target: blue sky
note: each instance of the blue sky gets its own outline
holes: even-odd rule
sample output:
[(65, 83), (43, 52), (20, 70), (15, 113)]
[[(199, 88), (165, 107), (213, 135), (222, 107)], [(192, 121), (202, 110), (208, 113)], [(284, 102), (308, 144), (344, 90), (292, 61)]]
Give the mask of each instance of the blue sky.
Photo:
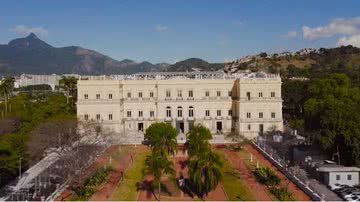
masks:
[(331, 47), (350, 44), (360, 46), (360, 1), (356, 0), (339, 1), (325, 0), (285, 0), (281, 1), (259, 0), (152, 0), (105, 0), (101, 1), (83, 0), (75, 0), (50, 1), (46, 0), (30, 1), (13, 1), (2, 0), (0, 14), (0, 43), (4, 44), (17, 37), (25, 36), (31, 31), (50, 44), (57, 47), (76, 45), (95, 50), (119, 60), (127, 58), (138, 61), (163, 62), (170, 63), (192, 57), (198, 57), (213, 62), (222, 62), (226, 60), (235, 59), (248, 54), (255, 54), (263, 51), (268, 52), (291, 51), (306, 47)]

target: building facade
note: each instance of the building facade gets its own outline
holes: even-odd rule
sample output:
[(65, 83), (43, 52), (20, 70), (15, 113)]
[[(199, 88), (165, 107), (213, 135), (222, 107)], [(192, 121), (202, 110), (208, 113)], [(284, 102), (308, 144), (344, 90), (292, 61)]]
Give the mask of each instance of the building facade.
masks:
[(275, 128), (279, 130), (283, 130), (281, 88), (281, 78), (277, 75), (269, 75), (262, 73), (245, 73), (234, 75), (228, 75), (217, 72), (209, 72), (207, 73), (153, 73), (137, 74), (129, 76), (119, 76), (88, 77), (84, 80), (80, 79), (78, 83), (78, 93), (77, 114), (79, 119), (87, 121), (91, 120), (100, 122), (105, 127), (122, 137), (126, 137), (130, 142), (139, 143), (143, 140), (143, 133), (153, 122), (166, 122), (172, 125), (179, 133), (179, 141), (185, 141), (185, 134), (196, 124), (201, 124), (209, 128), (214, 135), (214, 141), (220, 143), (225, 142), (224, 134), (234, 131), (248, 138), (254, 138), (259, 134)]

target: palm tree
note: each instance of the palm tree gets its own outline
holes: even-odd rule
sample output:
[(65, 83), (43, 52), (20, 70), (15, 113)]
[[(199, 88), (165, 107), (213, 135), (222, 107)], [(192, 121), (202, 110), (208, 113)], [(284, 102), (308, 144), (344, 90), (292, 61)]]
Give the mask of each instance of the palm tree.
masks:
[(220, 156), (209, 149), (200, 153), (199, 154), (197, 159), (191, 160), (189, 162), (189, 177), (190, 181), (194, 184), (201, 198), (205, 194), (209, 193), (210, 191), (215, 189), (221, 180), (222, 174), (222, 168), (223, 164)]
[(199, 124), (195, 126), (194, 126), (191, 132), (187, 134), (187, 137), (186, 148), (188, 152), (189, 158), (191, 159), (195, 157), (200, 153), (209, 149), (210, 149), (210, 145), (208, 141), (212, 139), (212, 135), (208, 128), (200, 124)]
[(154, 123), (147, 128), (145, 132), (145, 139), (147, 139), (150, 143), (151, 150), (156, 152), (163, 156), (169, 155), (175, 153), (177, 149), (177, 140), (176, 142), (177, 133), (175, 129), (169, 124), (165, 123)]
[(158, 185), (159, 193), (158, 200), (160, 200), (161, 186), (161, 178), (163, 175), (167, 175), (171, 177), (173, 180), (175, 177), (175, 171), (172, 162), (168, 160), (166, 156), (161, 155), (157, 152), (154, 151), (150, 153), (152, 154), (146, 156), (145, 163), (144, 174), (149, 175), (153, 175), (154, 177), (154, 182), (159, 184)]
[(67, 99), (67, 104), (69, 104), (69, 96), (76, 97), (77, 80), (78, 79), (72, 76), (68, 77), (62, 76), (61, 80), (59, 82), (60, 87), (65, 90)]
[(0, 95), (1, 93), (4, 97), (5, 109), (5, 115), (8, 111), (8, 101), (12, 92), (13, 92), (15, 79), (13, 77), (9, 77), (9, 76), (4, 78), (0, 85)]

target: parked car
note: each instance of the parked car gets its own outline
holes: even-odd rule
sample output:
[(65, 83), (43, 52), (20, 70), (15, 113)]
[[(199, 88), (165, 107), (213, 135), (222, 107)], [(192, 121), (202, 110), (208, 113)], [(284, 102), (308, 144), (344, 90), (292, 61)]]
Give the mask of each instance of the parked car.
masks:
[(347, 201), (360, 201), (360, 196), (358, 195), (357, 195), (350, 197), (344, 199)]

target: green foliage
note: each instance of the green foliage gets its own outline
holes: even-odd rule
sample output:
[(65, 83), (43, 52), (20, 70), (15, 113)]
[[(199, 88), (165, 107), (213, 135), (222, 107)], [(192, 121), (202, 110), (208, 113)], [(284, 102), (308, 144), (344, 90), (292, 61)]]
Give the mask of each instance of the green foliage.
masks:
[(93, 187), (87, 186), (82, 186), (77, 188), (74, 191), (76, 195), (77, 196), (72, 199), (74, 201), (85, 201), (89, 199), (95, 192), (95, 189)]
[(210, 145), (208, 141), (212, 139), (212, 135), (208, 128), (200, 124), (194, 126), (192, 130), (187, 134), (187, 139), (186, 146), (188, 153), (190, 159), (194, 157), (198, 154), (202, 152), (210, 149)]
[(196, 189), (196, 191), (200, 197), (215, 189), (218, 184), (221, 180), (222, 176), (222, 171), (223, 163), (220, 156), (212, 151), (210, 146), (209, 141), (212, 137), (211, 132), (205, 127), (199, 124), (194, 126), (191, 132), (187, 134), (187, 138), (186, 147), (188, 152), (189, 158), (189, 162), (188, 166), (189, 170), (189, 179)]
[(283, 188), (272, 187), (268, 190), (270, 190), (270, 194), (271, 192), (278, 200), (283, 201), (295, 201), (294, 197), (293, 197), (292, 193), (288, 192), (287, 189), (282, 187)]
[(72, 100), (72, 105), (74, 105), (76, 100), (77, 88), (77, 78), (72, 76), (68, 77), (62, 76), (61, 80), (59, 82), (60, 88), (62, 88), (66, 93), (67, 101), (67, 105), (69, 102), (70, 96), (72, 97), (71, 102)]
[(144, 135), (145, 139), (149, 141), (152, 151), (156, 152), (162, 155), (169, 154), (173, 154), (176, 152), (177, 148), (177, 144), (176, 140), (177, 134), (176, 130), (169, 124), (165, 123), (154, 123), (149, 126), (146, 130)]
[(145, 161), (145, 167), (143, 171), (144, 175), (153, 175), (156, 183), (160, 183), (160, 180), (163, 175), (168, 175), (173, 178), (175, 177), (175, 172), (174, 167), (172, 161), (168, 160), (166, 156), (161, 155), (155, 151), (152, 151), (151, 154), (147, 155)]
[(222, 171), (223, 163), (220, 156), (214, 152), (210, 149), (206, 149), (199, 153), (197, 158), (190, 160), (188, 165), (189, 171), (189, 178), (195, 187), (198, 194), (201, 198), (205, 193), (206, 194), (215, 189), (222, 178)]
[(267, 167), (266, 168), (260, 167), (255, 169), (254, 173), (256, 177), (259, 182), (268, 186), (275, 186), (279, 185), (281, 180), (280, 179), (275, 173), (274, 171)]
[[(50, 120), (75, 118), (75, 110), (70, 106), (66, 106), (66, 99), (63, 95), (51, 93), (47, 94), (42, 97), (38, 97), (32, 96), (26, 93), (19, 93), (18, 95), (8, 100), (8, 104), (9, 108), (8, 113), (4, 118), (13, 117), (21, 121), (15, 133), (8, 133), (0, 136), (0, 170), (1, 168), (0, 177), (0, 186), (2, 186), (18, 175), (19, 158), (23, 157), (22, 164), (23, 169), (27, 168), (29, 160), (27, 153), (26, 143), (33, 128), (40, 123)], [(5, 103), (0, 103), (0, 115), (3, 114), (5, 107)]]
[(108, 174), (113, 170), (111, 167), (106, 167), (108, 168), (100, 168), (96, 170), (95, 171), (91, 176), (86, 179), (84, 183), (84, 186), (98, 186), (104, 182), (107, 178)]
[(110, 172), (110, 171), (114, 170), (110, 167), (106, 167), (108, 168), (99, 168), (94, 171), (89, 177), (87, 177), (82, 186), (78, 187), (75, 189), (74, 190), (76, 196), (72, 198), (72, 200), (81, 201), (85, 201), (89, 199), (95, 192), (96, 191), (98, 186), (105, 182)]
[(342, 163), (360, 165), (360, 125), (358, 124), (360, 121), (360, 92), (359, 88), (351, 86), (349, 78), (343, 74), (332, 74), (325, 78), (316, 80), (309, 86), (310, 98), (304, 103), (305, 115), (305, 124), (306, 130), (314, 136), (315, 143), (319, 143), (325, 150), (334, 151), (340, 149)]

